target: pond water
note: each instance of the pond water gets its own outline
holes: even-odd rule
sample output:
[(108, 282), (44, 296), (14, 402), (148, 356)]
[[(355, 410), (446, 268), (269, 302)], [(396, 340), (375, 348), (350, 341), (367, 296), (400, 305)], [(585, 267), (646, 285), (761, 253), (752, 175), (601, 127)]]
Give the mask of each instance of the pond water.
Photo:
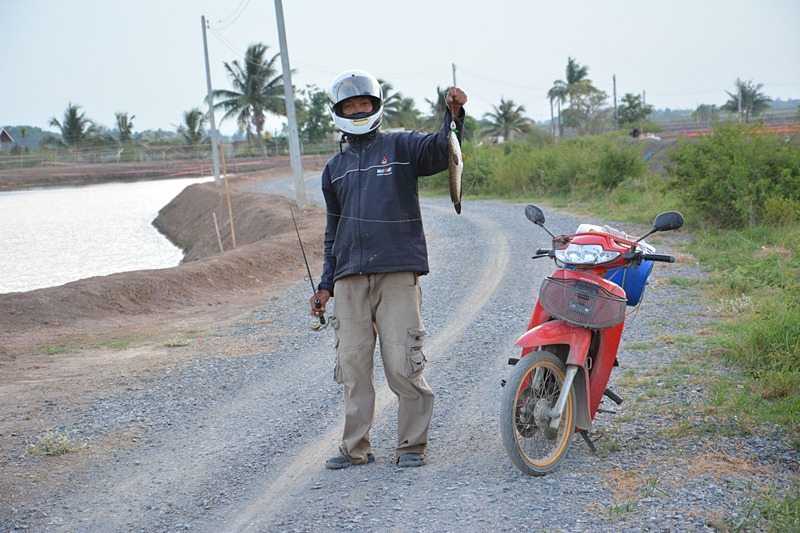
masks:
[(166, 205), (188, 185), (214, 179), (207, 177), (106, 184), (77, 187), (32, 189), (0, 193), (0, 293), (25, 291), (54, 286), (89, 277), (128, 271), (172, 267), (180, 264), (182, 253), (151, 225), (160, 209)]

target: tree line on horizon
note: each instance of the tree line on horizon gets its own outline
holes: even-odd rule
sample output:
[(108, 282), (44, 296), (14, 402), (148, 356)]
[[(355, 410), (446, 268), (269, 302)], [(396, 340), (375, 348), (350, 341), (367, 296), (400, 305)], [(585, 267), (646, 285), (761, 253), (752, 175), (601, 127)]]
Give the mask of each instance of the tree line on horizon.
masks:
[[(269, 47), (261, 42), (248, 47), (242, 62), (237, 59), (223, 64), (232, 88), (213, 90), (214, 109), (222, 112), (220, 123), (233, 120), (239, 129), (233, 140), (244, 140), (247, 147), (260, 153), (270, 135), (265, 129), (268, 116), (286, 116), (283, 76), (279, 69), (279, 54), (268, 55)], [(551, 108), (550, 133), (555, 136), (600, 134), (609, 129), (623, 129), (646, 122), (656, 109), (645, 102), (643, 96), (626, 92), (618, 105), (608, 106), (608, 93), (596, 87), (588, 75), (589, 67), (569, 56), (564, 79), (556, 80), (546, 94)], [(104, 128), (86, 116), (80, 105), (69, 103), (61, 119), (51, 118), (49, 125), (59, 130), (60, 137), (41, 132), (38, 128), (30, 128), (31, 133), (38, 133), (40, 148), (91, 149), (110, 149), (131, 146), (137, 141), (158, 144), (182, 143), (187, 146), (201, 146), (209, 143), (208, 115), (197, 106), (185, 111), (175, 132), (153, 131), (134, 134), (134, 115), (124, 112), (115, 112), (115, 130)], [(384, 96), (384, 127), (430, 131), (438, 129), (444, 113), (446, 88), (436, 87), (436, 97), (424, 100), (428, 106), (427, 113), (418, 109), (413, 99), (404, 96), (385, 80), (380, 80)], [(535, 122), (525, 116), (525, 107), (501, 96), (500, 102), (478, 120), (468, 116), (467, 129), (475, 133), (474, 138), (510, 139), (524, 137), (533, 130)], [(718, 120), (721, 112), (726, 112), (747, 123), (770, 108), (772, 99), (761, 92), (763, 84), (736, 79), (734, 92), (727, 92), (729, 99), (721, 106), (701, 104), (693, 113), (693, 119), (707, 123)], [(328, 111), (327, 92), (313, 85), (295, 91), (298, 127), (304, 142), (317, 143), (329, 138), (336, 131)], [(22, 142), (15, 149), (26, 146), (27, 127), (16, 128)]]

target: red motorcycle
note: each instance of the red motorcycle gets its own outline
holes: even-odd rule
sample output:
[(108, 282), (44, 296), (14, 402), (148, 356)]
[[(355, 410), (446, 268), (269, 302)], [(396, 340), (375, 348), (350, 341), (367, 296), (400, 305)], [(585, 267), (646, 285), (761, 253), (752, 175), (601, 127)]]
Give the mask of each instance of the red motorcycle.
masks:
[(527, 474), (541, 476), (552, 472), (566, 456), (574, 432), (580, 433), (593, 452), (596, 448), (588, 433), (604, 395), (619, 405), (623, 400), (607, 387), (613, 367), (618, 365), (616, 358), (628, 307), (636, 308), (640, 303), (654, 262), (674, 262), (674, 257), (657, 253), (642, 239), (658, 231), (676, 230), (683, 225), (683, 217), (678, 211), (658, 214), (649, 233), (635, 240), (612, 228), (581, 224), (576, 233), (556, 236), (545, 227), (545, 214), (536, 206), (528, 205), (524, 213), (530, 221), (544, 229), (552, 238), (551, 249), (538, 249), (534, 258), (548, 257), (555, 260), (558, 269), (543, 281), (526, 332), (514, 344), (522, 349), (520, 357), (508, 360), (514, 368), (504, 385), (501, 413), (501, 429), (505, 449), (515, 466)]

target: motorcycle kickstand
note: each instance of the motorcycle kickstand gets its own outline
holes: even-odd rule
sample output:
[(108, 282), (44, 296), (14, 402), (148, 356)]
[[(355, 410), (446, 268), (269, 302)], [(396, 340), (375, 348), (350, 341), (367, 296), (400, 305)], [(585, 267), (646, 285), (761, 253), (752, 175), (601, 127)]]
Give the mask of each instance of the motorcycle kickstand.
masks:
[(589, 436), (588, 431), (586, 430), (580, 430), (579, 432), (593, 453), (597, 453), (597, 448), (594, 443)]

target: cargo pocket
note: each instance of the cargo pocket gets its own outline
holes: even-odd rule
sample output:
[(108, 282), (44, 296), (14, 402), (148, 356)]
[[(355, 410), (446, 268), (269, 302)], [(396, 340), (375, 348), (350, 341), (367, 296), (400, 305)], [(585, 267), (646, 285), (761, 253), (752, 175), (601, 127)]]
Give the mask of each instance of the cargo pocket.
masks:
[(424, 329), (409, 329), (406, 344), (406, 354), (407, 358), (406, 369), (406, 373), (408, 377), (412, 377), (422, 372), (427, 361), (423, 350), (424, 340), (426, 333)]
[(336, 360), (334, 370), (334, 381), (339, 384), (343, 384), (343, 379), (339, 362), (339, 347), (340, 341), (338, 332), (340, 324), (338, 320), (335, 316), (330, 316), (328, 320), (330, 324), (334, 331), (335, 336), (335, 340), (334, 347), (336, 355)]

